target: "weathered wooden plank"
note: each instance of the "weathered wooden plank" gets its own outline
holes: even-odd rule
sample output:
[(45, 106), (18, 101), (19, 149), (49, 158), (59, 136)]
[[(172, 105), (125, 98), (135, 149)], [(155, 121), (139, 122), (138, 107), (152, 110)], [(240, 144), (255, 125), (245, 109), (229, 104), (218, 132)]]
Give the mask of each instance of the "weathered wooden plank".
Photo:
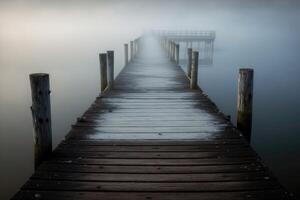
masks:
[(39, 171), (32, 176), (31, 179), (40, 180), (57, 180), (74, 181), (111, 182), (177, 182), (175, 183), (184, 182), (207, 182), (230, 181), (242, 181), (265, 180), (269, 180), (273, 178), (262, 171), (255, 172), (237, 173), (221, 173), (199, 174), (131, 174), (99, 173), (80, 173), (58, 172), (47, 172)]
[(108, 120), (112, 121), (117, 120), (124, 120), (124, 119), (137, 121), (135, 120), (163, 120), (175, 120), (182, 119), (182, 121), (191, 120), (211, 121), (213, 120), (223, 122), (221, 121), (227, 120), (218, 115), (214, 114), (202, 113), (171, 113), (173, 114), (167, 113), (144, 113), (138, 112), (122, 113), (110, 112), (102, 113), (92, 112), (88, 112), (83, 115), (83, 118), (104, 120)]
[[(177, 105), (180, 104), (191, 104), (193, 105), (201, 103), (212, 103), (207, 98), (199, 96), (198, 99), (195, 99), (195, 97), (190, 99), (175, 99), (177, 98), (170, 99), (166, 99), (154, 98), (153, 97), (154, 96), (148, 96), (144, 98), (133, 98), (111, 97), (113, 98), (107, 97), (98, 97), (94, 103), (98, 104), (104, 104), (108, 103), (111, 104), (132, 104), (130, 105), (137, 104), (151, 104), (155, 103), (162, 104), (168, 104), (168, 103)], [(147, 97), (152, 97), (152, 98), (150, 98)]]
[(162, 121), (156, 120), (158, 121), (137, 121), (131, 120), (129, 121), (90, 121), (80, 122), (76, 123), (76, 126), (83, 126), (98, 127), (96, 126), (107, 127), (198, 127), (199, 129), (202, 127), (222, 126), (226, 126), (228, 125), (221, 122), (205, 121), (178, 121), (180, 120), (174, 121)]
[(143, 139), (152, 140), (191, 140), (191, 139), (207, 141), (208, 140), (212, 141), (214, 140), (235, 139), (239, 138), (241, 137), (235, 134), (233, 135), (226, 134), (208, 133), (186, 133), (182, 132), (174, 133), (162, 133), (164, 132), (148, 133), (139, 132), (133, 133), (125, 132), (121, 133), (113, 132), (103, 132), (89, 131), (85, 130), (87, 131), (82, 131), (82, 134), (71, 131), (67, 138), (70, 139), (85, 139), (106, 140), (118, 140), (122, 139), (127, 140), (129, 139), (134, 140), (139, 140)]
[(47, 190), (70, 191), (106, 191), (149, 192), (202, 192), (225, 191), (239, 191), (265, 189), (265, 190), (272, 189), (280, 189), (279, 185), (275, 181), (269, 180), (247, 181), (238, 181), (216, 182), (204, 182), (206, 183), (198, 182), (184, 182), (180, 183), (172, 182), (168, 183), (134, 182), (94, 182), (72, 181), (38, 180), (29, 180), (21, 189), (28, 190)]
[(115, 146), (149, 146), (157, 145), (162, 146), (173, 146), (188, 145), (192, 146), (213, 145), (222, 145), (245, 144), (249, 144), (239, 138), (237, 139), (233, 139), (215, 140), (211, 141), (193, 140), (179, 140), (181, 141), (175, 140), (145, 140), (65, 140), (60, 144), (67, 144), (86, 145)]
[(202, 118), (196, 119), (192, 117), (187, 117), (180, 120), (176, 117), (175, 116), (171, 117), (166, 116), (166, 117), (155, 118), (151, 116), (146, 117), (122, 116), (114, 115), (110, 116), (106, 115), (106, 117), (102, 116), (103, 117), (97, 117), (97, 115), (92, 116), (83, 118), (78, 118), (78, 122), (95, 123), (105, 123), (115, 125), (117, 125), (119, 122), (121, 126), (123, 123), (136, 124), (138, 125), (143, 123), (146, 124), (154, 125), (159, 126), (172, 125), (176, 125), (179, 123), (183, 125), (190, 124), (194, 125), (192, 126), (200, 125), (205, 123), (210, 124), (219, 124), (226, 123), (229, 121), (221, 120), (218, 122), (214, 122), (206, 118)]
[(90, 107), (93, 109), (100, 107), (109, 109), (109, 108), (128, 109), (196, 109), (196, 108), (200, 109), (202, 108), (203, 109), (208, 108), (206, 109), (212, 108), (209, 104), (203, 105), (195, 103), (195, 104), (190, 103), (182, 104), (174, 104), (154, 103), (150, 103), (146, 104), (140, 103), (128, 104), (122, 103), (106, 103), (102, 104), (100, 103), (98, 104), (94, 104)]
[(184, 133), (217, 133), (225, 135), (225, 134), (235, 136), (236, 134), (230, 131), (226, 132), (225, 131), (226, 125), (220, 124), (222, 125), (215, 125), (199, 127), (177, 127), (171, 126), (167, 127), (161, 126), (156, 126), (150, 127), (152, 126), (134, 127), (127, 127), (123, 126), (115, 127), (90, 126), (78, 124), (73, 126), (74, 128), (79, 129), (83, 131), (84, 129), (88, 130), (86, 132), (90, 130), (99, 133)]
[(141, 112), (150, 113), (166, 113), (171, 114), (175, 113), (180, 114), (187, 114), (191, 113), (194, 114), (198, 114), (207, 113), (214, 114), (218, 111), (214, 110), (204, 110), (204, 108), (200, 109), (188, 108), (169, 108), (171, 109), (165, 108), (167, 109), (159, 108), (141, 108), (137, 109), (137, 108), (132, 109), (128, 109), (124, 108), (125, 109), (111, 108), (105, 108), (105, 107), (101, 109), (90, 109), (86, 111), (89, 113), (105, 113), (109, 112), (120, 113), (137, 113)]
[(190, 158), (163, 159), (159, 158), (159, 159), (128, 159), (125, 158), (121, 159), (94, 158), (70, 157), (55, 157), (45, 162), (47, 164), (51, 164), (55, 163), (62, 164), (69, 164), (92, 165), (120, 165), (127, 166), (131, 165), (142, 166), (150, 165), (155, 166), (195, 166), (230, 165), (241, 165), (240, 168), (249, 168), (249, 166), (260, 166), (258, 162), (261, 161), (255, 157), (247, 157), (239, 158), (241, 157), (233, 158), (211, 158), (207, 159), (203, 158), (199, 158), (189, 159)]
[(65, 164), (42, 164), (38, 169), (38, 171), (50, 171), (65, 172), (98, 173), (125, 173), (129, 174), (133, 173), (135, 174), (139, 173), (146, 174), (180, 174), (203, 173), (237, 173), (242, 172), (261, 171), (265, 169), (262, 166), (256, 163), (247, 164), (227, 165), (196, 166), (161, 166), (157, 165), (157, 166), (133, 165), (105, 165), (105, 163), (96, 165), (91, 165), (83, 164), (85, 165), (72, 164), (72, 160), (70, 160), (65, 162)]
[(62, 151), (68, 151), (76, 149), (76, 151), (83, 152), (217, 152), (221, 151), (222, 152), (240, 150), (248, 150), (250, 146), (246, 145), (213, 145), (193, 146), (189, 145), (185, 146), (181, 145), (182, 146), (161, 146), (157, 145), (153, 146), (85, 146), (83, 145), (78, 148), (77, 149), (78, 145), (68, 145), (64, 144), (66, 145), (60, 145), (57, 149), (57, 150)]
[(27, 190), (19, 192), (12, 200), (30, 200), (34, 199), (41, 198), (45, 200), (75, 200), (73, 199), (80, 200), (100, 200), (98, 199), (105, 200), (149, 200), (153, 199), (166, 200), (206, 200), (225, 200), (223, 199), (238, 200), (244, 199), (253, 200), (285, 200), (291, 198), (281, 189), (275, 189), (270, 190), (264, 190), (232, 192), (167, 192), (169, 193), (161, 192), (101, 192), (93, 192), (57, 191), (53, 191)]
[(132, 158), (136, 159), (145, 158), (191, 158), (189, 159), (198, 158), (204, 158), (233, 157), (252, 157), (256, 155), (252, 152), (248, 150), (237, 150), (239, 151), (232, 150), (228, 150), (224, 152), (79, 152), (75, 150), (66, 151), (64, 150), (60, 151), (59, 149), (53, 152), (53, 156), (64, 157), (73, 157), (96, 158)]

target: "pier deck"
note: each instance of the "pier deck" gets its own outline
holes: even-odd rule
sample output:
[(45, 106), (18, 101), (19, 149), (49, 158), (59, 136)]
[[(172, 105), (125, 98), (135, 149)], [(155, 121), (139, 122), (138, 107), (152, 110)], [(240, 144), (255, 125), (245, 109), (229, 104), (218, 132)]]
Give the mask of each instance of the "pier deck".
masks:
[(184, 72), (180, 67), (170, 62), (158, 44), (153, 40), (144, 45), (135, 59), (124, 68), (115, 81), (114, 89), (110, 90), (99, 96), (96, 100), (72, 128), (66, 139), (53, 152), (51, 158), (42, 163), (30, 179), (12, 199), (17, 200), (37, 199), (54, 200), (93, 200), (97, 199), (106, 200), (143, 200), (159, 199), (164, 200), (217, 200), (258, 199), (290, 199), (287, 194), (270, 172), (264, 165), (259, 157), (243, 137), (218, 109), (210, 99), (199, 90), (189, 89), (189, 81)]

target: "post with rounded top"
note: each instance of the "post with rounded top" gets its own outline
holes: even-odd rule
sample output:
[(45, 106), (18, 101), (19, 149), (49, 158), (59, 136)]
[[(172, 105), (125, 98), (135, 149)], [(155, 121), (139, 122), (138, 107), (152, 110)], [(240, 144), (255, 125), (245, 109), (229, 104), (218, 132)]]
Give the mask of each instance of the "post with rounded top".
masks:
[(255, 70), (251, 69), (244, 68), (239, 70), (238, 87), (237, 108), (237, 127), (243, 134), (250, 143), (251, 138), (252, 120), (252, 110), (253, 88), (253, 77), (254, 71)]
[(124, 59), (125, 65), (127, 65), (129, 61), (128, 58), (128, 44), (124, 44), (124, 57), (125, 61)]
[(114, 76), (114, 51), (107, 51), (107, 60), (108, 76), (108, 88), (112, 89), (113, 88)]
[(190, 79), (191, 78), (191, 74), (192, 62), (192, 48), (188, 48), (187, 51), (188, 58), (187, 63), (187, 75)]
[(99, 54), (100, 65), (100, 69), (101, 85), (101, 92), (103, 92), (107, 87), (107, 54), (105, 53), (100, 53), (102, 54)]
[(176, 63), (178, 66), (179, 62), (179, 55), (180, 45), (178, 44), (175, 45), (176, 49), (175, 47), (176, 51)]
[(130, 41), (130, 61), (132, 61), (134, 57), (134, 53), (133, 50), (134, 52), (133, 45), (133, 41)]
[(192, 51), (192, 66), (191, 71), (190, 88), (193, 89), (197, 89), (198, 87), (197, 83), (198, 81), (198, 63), (199, 53), (198, 51), (194, 51), (193, 53)]
[(51, 116), (50, 90), (49, 75), (42, 73), (36, 74), (30, 74), (30, 79), (32, 98), (32, 104), (31, 108), (33, 121), (34, 133), (34, 150), (35, 154), (34, 158), (35, 162), (35, 169), (45, 160), (49, 157), (52, 151), (52, 139)]

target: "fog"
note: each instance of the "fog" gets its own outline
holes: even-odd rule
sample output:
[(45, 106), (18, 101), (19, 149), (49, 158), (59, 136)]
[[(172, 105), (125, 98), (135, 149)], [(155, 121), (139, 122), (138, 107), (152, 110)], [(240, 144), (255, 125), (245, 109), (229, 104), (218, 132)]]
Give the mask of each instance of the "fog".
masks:
[[(99, 93), (100, 89), (98, 53), (115, 49), (116, 65), (116, 74), (123, 68), (123, 44), (151, 29), (188, 30), (215, 30), (217, 35), (215, 43), (214, 64), (208, 67), (199, 67), (199, 85), (225, 113), (232, 116), (232, 121), (235, 122), (235, 114), (237, 71), (239, 67), (251, 67), (255, 68), (254, 87), (254, 115), (252, 144), (286, 188), (295, 193), (300, 179), (298, 158), (300, 153), (299, 136), (300, 127), (299, 123), (300, 105), (299, 101), (300, 81), (299, 55), (300, 43), (300, 2), (287, 0), (244, 1), (240, 0), (220, 1), (186, 1), (182, 0), (140, 1), (121, 0), (91, 1), (41, 1), (23, 1), (1, 0), (0, 5), (0, 162), (0, 199), (9, 199), (33, 172), (33, 141), (31, 116), (29, 108), (31, 104), (30, 88), (28, 74), (42, 71), (51, 75), (53, 131), (54, 146), (58, 144), (67, 133), (71, 125), (88, 107)], [(185, 63), (181, 61), (183, 68)]]

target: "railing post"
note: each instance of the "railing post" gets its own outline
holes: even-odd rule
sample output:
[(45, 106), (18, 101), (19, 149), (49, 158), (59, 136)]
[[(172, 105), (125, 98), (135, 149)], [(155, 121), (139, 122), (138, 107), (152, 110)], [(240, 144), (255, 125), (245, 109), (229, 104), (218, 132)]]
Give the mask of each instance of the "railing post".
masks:
[(190, 88), (193, 89), (197, 89), (198, 85), (197, 87), (198, 77), (198, 63), (199, 53), (198, 51), (194, 51), (192, 54), (192, 66), (191, 73)]
[(176, 63), (178, 66), (179, 62), (179, 49), (180, 51), (179, 47), (180, 48), (179, 44), (177, 44), (175, 45), (176, 49), (175, 47), (176, 51)]
[(133, 46), (133, 41), (130, 41), (130, 61), (132, 61), (134, 57)]
[(114, 51), (107, 51), (107, 60), (108, 76), (108, 88), (112, 89), (113, 88), (114, 76)]
[(238, 86), (237, 109), (237, 127), (243, 134), (250, 143), (251, 138), (252, 120), (252, 110), (253, 88), (253, 76), (254, 72), (253, 69), (240, 69), (239, 71)]
[(106, 89), (107, 85), (107, 55), (106, 53), (102, 53), (99, 55), (100, 63), (100, 69), (101, 85), (101, 92), (102, 92)]
[(34, 158), (35, 162), (35, 169), (45, 160), (49, 157), (52, 151), (52, 139), (51, 116), (50, 90), (49, 76), (48, 74), (39, 73), (30, 75), (30, 80), (32, 96), (32, 104), (31, 108), (33, 121), (34, 133), (34, 150), (35, 154)]
[(188, 57), (187, 64), (187, 75), (190, 79), (191, 78), (191, 74), (192, 62), (192, 48), (188, 48), (187, 53)]
[(126, 66), (127, 65), (129, 61), (128, 58), (128, 44), (124, 44), (124, 57), (125, 61), (124, 59), (125, 65)]

